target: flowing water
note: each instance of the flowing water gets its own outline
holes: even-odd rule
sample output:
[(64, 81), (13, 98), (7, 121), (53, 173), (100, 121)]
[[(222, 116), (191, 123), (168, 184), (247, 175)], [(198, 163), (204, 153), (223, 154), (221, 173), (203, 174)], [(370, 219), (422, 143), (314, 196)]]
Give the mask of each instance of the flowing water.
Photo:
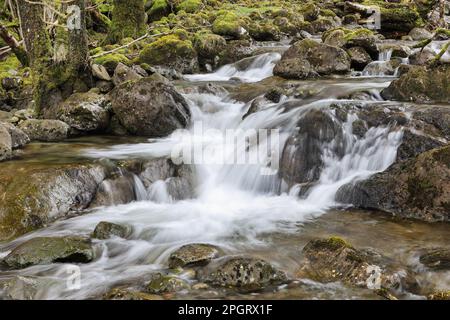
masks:
[[(333, 200), (339, 187), (353, 180), (366, 178), (375, 173), (385, 170), (394, 162), (403, 134), (402, 129), (387, 127), (372, 128), (361, 139), (352, 133), (352, 123), (358, 119), (356, 115), (349, 115), (345, 122), (339, 122), (343, 137), (340, 143), (336, 140), (322, 145), (324, 166), (318, 182), (306, 195), (300, 196), (300, 186), (287, 187), (279, 178), (273, 155), (264, 154), (257, 164), (236, 164), (226, 161), (236, 156), (236, 145), (227, 138), (227, 130), (235, 129), (233, 139), (250, 129), (277, 129), (278, 144), (272, 145), (275, 156), (280, 155), (289, 136), (297, 130), (297, 123), (310, 109), (321, 109), (337, 121), (335, 111), (329, 106), (337, 100), (333, 93), (351, 92), (361, 90), (372, 92), (373, 100), (380, 100), (379, 91), (390, 83), (390, 78), (368, 79), (363, 77), (305, 82), (318, 93), (312, 98), (303, 100), (283, 97), (279, 103), (268, 104), (263, 109), (244, 118), (250, 105), (225, 96), (193, 93), (185, 94), (191, 108), (192, 122), (190, 129), (178, 130), (166, 138), (147, 140), (137, 138), (132, 141), (84, 140), (72, 141), (71, 154), (65, 153), (68, 161), (92, 161), (98, 159), (147, 159), (173, 156), (174, 149), (192, 151), (202, 159), (191, 165), (195, 175), (195, 198), (183, 200), (173, 199), (167, 190), (167, 181), (157, 181), (147, 191), (138, 178), (133, 177), (139, 201), (129, 204), (95, 209), (84, 215), (57, 222), (46, 228), (21, 237), (11, 243), (0, 245), (0, 256), (4, 256), (18, 244), (33, 237), (90, 234), (101, 220), (132, 226), (133, 233), (128, 239), (114, 238), (106, 240), (94, 240), (97, 258), (92, 263), (81, 265), (81, 289), (68, 291), (65, 280), (67, 276), (64, 264), (34, 266), (20, 271), (1, 272), (0, 278), (7, 278), (19, 274), (24, 277), (39, 277), (41, 284), (32, 297), (42, 299), (83, 299), (100, 297), (111, 288), (119, 285), (143, 282), (153, 271), (165, 269), (170, 252), (185, 244), (202, 242), (217, 245), (229, 254), (250, 254), (262, 257), (294, 276), (300, 259), (302, 246), (310, 239), (318, 236), (341, 235), (354, 242), (355, 246), (371, 246), (388, 255), (400, 257), (405, 265), (417, 265), (417, 257), (410, 250), (420, 247), (422, 241), (438, 246), (449, 242), (448, 227), (398, 221), (380, 215), (335, 209), (341, 207)], [(331, 298), (377, 298), (370, 290), (348, 288), (338, 284), (324, 285), (310, 281), (300, 280), (271, 292), (242, 296), (218, 290), (180, 292), (171, 298)], [(224, 66), (214, 73), (188, 76), (189, 85), (198, 85), (205, 81), (216, 81), (236, 87), (242, 82), (253, 83), (271, 76), (274, 65), (280, 58), (280, 53), (266, 53), (243, 63)], [(42, 153), (37, 145), (32, 145), (23, 158), (49, 162), (63, 161), (57, 156), (68, 147), (61, 145)], [(272, 141), (270, 136), (246, 149), (248, 156), (260, 155), (258, 146)], [(336, 154), (334, 146), (343, 142), (344, 154)], [(440, 282), (443, 287), (450, 286), (449, 275)], [(187, 272), (181, 276), (195, 283)]]

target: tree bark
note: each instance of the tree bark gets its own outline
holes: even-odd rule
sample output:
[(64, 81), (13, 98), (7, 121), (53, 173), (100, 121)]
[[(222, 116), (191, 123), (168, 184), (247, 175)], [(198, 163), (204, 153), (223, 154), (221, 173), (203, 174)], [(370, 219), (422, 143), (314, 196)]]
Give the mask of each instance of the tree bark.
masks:
[(139, 37), (146, 33), (146, 17), (144, 1), (142, 0), (114, 0), (114, 8), (112, 14), (112, 24), (108, 39), (108, 42), (112, 43), (116, 43), (121, 40), (128, 37), (135, 38)]
[(20, 44), (8, 31), (5, 26), (4, 26), (0, 24), (0, 38), (2, 38), (5, 43), (10, 47), (12, 51), (23, 66), (25, 67), (29, 66), (29, 64), (28, 57), (26, 52)]

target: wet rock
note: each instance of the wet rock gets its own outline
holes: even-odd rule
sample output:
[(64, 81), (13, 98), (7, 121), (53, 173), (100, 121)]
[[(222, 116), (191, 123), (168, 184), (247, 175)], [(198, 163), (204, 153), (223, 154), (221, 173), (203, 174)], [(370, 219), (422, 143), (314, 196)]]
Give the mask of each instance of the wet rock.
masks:
[(368, 130), (366, 123), (362, 120), (358, 119), (352, 123), (352, 133), (361, 138), (364, 137)]
[(448, 83), (450, 76), (450, 65), (446, 64), (431, 68), (423, 67), (416, 67), (411, 69), (408, 73), (404, 74), (398, 79), (393, 81), (388, 88), (384, 89), (381, 93), (384, 98), (390, 100), (410, 101), (419, 102), (427, 102), (431, 101), (440, 102), (450, 102), (450, 87)]
[(379, 76), (394, 75), (396, 67), (398, 64), (392, 61), (375, 61), (370, 63), (365, 67), (363, 71), (363, 75), (375, 76)]
[(169, 267), (172, 268), (191, 266), (196, 265), (194, 266), (204, 265), (208, 264), (211, 260), (217, 258), (219, 254), (219, 250), (214, 246), (206, 244), (190, 244), (181, 247), (172, 253), (169, 258)]
[(22, 269), (34, 265), (56, 263), (88, 263), (94, 259), (94, 250), (89, 240), (81, 237), (61, 237), (57, 238), (43, 237), (34, 238), (25, 242), (13, 249), (11, 253), (6, 256), (2, 263), (9, 268), (16, 269)]
[(47, 278), (40, 277), (24, 276), (19, 275), (9, 279), (4, 279), (0, 280), (0, 291), (2, 294), (2, 298), (14, 300), (37, 300), (41, 298), (39, 293), (46, 289), (51, 287), (57, 283)]
[(280, 41), (281, 37), (280, 31), (277, 27), (270, 23), (254, 23), (249, 29), (249, 33), (252, 38), (257, 41)]
[(92, 238), (104, 240), (113, 237), (127, 238), (131, 232), (131, 228), (129, 226), (125, 226), (109, 222), (101, 221), (103, 222), (98, 223), (92, 235)]
[(121, 63), (119, 63), (116, 68), (114, 72), (113, 78), (113, 82), (115, 86), (118, 86), (123, 83), (129, 81), (138, 80), (142, 78), (143, 76), (138, 73), (133, 69)]
[(415, 158), (393, 165), (385, 172), (377, 174), (364, 181), (355, 182), (344, 186), (339, 189), (336, 196), (337, 201), (350, 204), (360, 208), (373, 209), (384, 211), (400, 217), (417, 219), (431, 222), (444, 221), (450, 221), (450, 191), (450, 146), (443, 147), (431, 150), (421, 154)]
[(134, 291), (130, 289), (124, 288), (115, 288), (102, 297), (106, 300), (115, 300), (138, 301), (144, 301), (163, 300), (163, 298), (162, 297), (158, 295), (150, 294), (144, 292)]
[(427, 299), (430, 300), (436, 300), (449, 301), (450, 299), (450, 291), (444, 291), (440, 292), (435, 292), (429, 295), (428, 295)]
[(154, 294), (158, 294), (175, 292), (184, 290), (189, 289), (189, 284), (185, 281), (181, 279), (171, 275), (166, 275), (162, 273), (153, 274), (149, 282), (146, 286), (148, 292)]
[(327, 75), (345, 73), (350, 70), (350, 59), (348, 55), (343, 49), (319, 43), (313, 40), (306, 39), (296, 43), (284, 53), (281, 59), (276, 65), (274, 69), (274, 74), (289, 79), (303, 79), (313, 77), (317, 74), (322, 75)]
[(110, 81), (106, 81), (100, 80), (101, 81), (97, 81), (95, 86), (96, 86), (100, 93), (105, 94), (110, 92), (114, 88), (114, 84), (111, 82)]
[(198, 93), (205, 94), (210, 94), (218, 96), (226, 96), (228, 93), (228, 91), (223, 87), (213, 83), (206, 83), (208, 84), (204, 84), (197, 87), (198, 91)]
[(276, 88), (271, 88), (269, 91), (264, 94), (264, 98), (265, 98), (274, 103), (279, 103), (284, 93), (284, 91), (280, 88), (274, 87)]
[(348, 55), (349, 54), (351, 61), (351, 67), (355, 69), (360, 71), (364, 69), (372, 60), (370, 56), (365, 50), (364, 48), (360, 47), (353, 47), (347, 50)]
[(9, 133), (11, 137), (11, 146), (13, 150), (16, 149), (20, 148), (24, 146), (30, 142), (30, 140), (28, 136), (21, 130), (15, 126), (9, 123), (0, 121), (0, 127), (4, 126)]
[(424, 48), (423, 50), (418, 50), (409, 56), (409, 61), (411, 65), (418, 65), (422, 66), (427, 64), (433, 60), (435, 56), (435, 55), (434, 51), (428, 48)]
[(303, 183), (315, 181), (319, 178), (323, 166), (322, 153), (324, 144), (336, 141), (334, 151), (338, 154), (342, 154), (343, 150), (342, 141), (342, 131), (340, 125), (328, 114), (319, 110), (311, 110), (299, 119), (297, 126), (298, 130), (288, 140), (283, 151), (280, 164), (280, 177), (290, 186)]
[(94, 77), (100, 80), (106, 81), (108, 82), (112, 80), (107, 70), (104, 66), (96, 64), (93, 64), (91, 67), (92, 72)]
[(441, 248), (439, 249), (433, 249), (429, 250), (420, 256), (420, 263), (431, 269), (436, 270), (450, 270), (450, 249)]
[(70, 126), (64, 122), (57, 120), (43, 120), (32, 119), (23, 121), (19, 124), (19, 128), (33, 141), (54, 142), (61, 141), (67, 139), (69, 135)]
[(8, 131), (5, 127), (0, 125), (0, 161), (2, 161), (6, 160), (10, 158), (12, 154), (12, 145), (11, 136)]
[(220, 53), (219, 58), (218, 66), (233, 63), (242, 59), (252, 56), (254, 48), (249, 40), (233, 40), (231, 41), (227, 41), (227, 44), (224, 50)]
[(184, 98), (172, 85), (146, 78), (131, 82), (126, 82), (115, 89), (111, 94), (112, 108), (121, 124), (132, 134), (151, 137), (158, 137), (165, 136), (177, 129), (186, 127), (190, 118), (190, 113), (188, 105)]
[(404, 131), (402, 142), (397, 151), (397, 161), (403, 161), (408, 159), (413, 158), (424, 152), (428, 151), (432, 149), (440, 147), (444, 145), (444, 143), (437, 139), (426, 135), (411, 131), (409, 128)]
[(417, 284), (415, 280), (400, 270), (396, 270), (382, 261), (372, 250), (366, 250), (356, 249), (343, 239), (336, 237), (332, 237), (327, 239), (318, 239), (312, 240), (302, 249), (303, 257), (302, 265), (297, 274), (298, 277), (304, 277), (325, 283), (340, 281), (348, 285), (376, 290), (394, 290), (401, 288), (408, 290), (417, 290)]
[(46, 167), (29, 165), (18, 170), (11, 171), (7, 166), (0, 171), (0, 213), (0, 241), (6, 240), (17, 237), (23, 234), (42, 227), (48, 223), (66, 215), (86, 208), (95, 196), (99, 184), (107, 177), (107, 170), (103, 167), (95, 164), (89, 165), (74, 164), (70, 165), (57, 165)]
[(328, 45), (338, 47), (342, 47), (346, 44), (345, 35), (344, 31), (340, 29), (336, 29), (336, 30), (331, 31), (327, 37), (326, 36), (323, 42)]
[(109, 106), (109, 102), (104, 95), (99, 94), (93, 90), (85, 93), (76, 93), (72, 95), (66, 100), (60, 104), (56, 113), (56, 118), (68, 124), (71, 128), (81, 132), (96, 132), (104, 130), (108, 127), (110, 119), (110, 115), (108, 110)]
[(277, 285), (287, 282), (287, 277), (285, 273), (277, 269), (266, 261), (260, 259), (248, 257), (227, 257), (219, 260), (215, 266), (211, 264), (203, 270), (199, 271), (198, 276), (201, 281), (216, 287), (233, 288), (242, 291), (255, 291), (260, 290), (268, 286)]
[(142, 181), (145, 187), (148, 188), (157, 181), (162, 180), (167, 180), (175, 175), (175, 167), (173, 163), (169, 159), (161, 158), (162, 159), (157, 159), (149, 161), (144, 162), (141, 168), (139, 173), (139, 177)]
[(103, 181), (98, 188), (97, 192), (94, 198), (89, 207), (92, 208), (104, 206), (110, 206), (130, 203), (136, 200), (137, 198), (135, 190), (135, 186), (134, 179), (132, 175), (127, 173), (123, 174), (120, 173), (114, 177), (109, 178)]

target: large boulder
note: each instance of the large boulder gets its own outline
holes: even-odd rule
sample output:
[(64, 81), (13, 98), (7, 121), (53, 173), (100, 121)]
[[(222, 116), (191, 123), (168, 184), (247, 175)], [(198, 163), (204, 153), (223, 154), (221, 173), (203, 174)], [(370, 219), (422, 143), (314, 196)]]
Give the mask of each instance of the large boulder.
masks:
[(219, 255), (219, 250), (215, 246), (207, 244), (190, 244), (181, 247), (172, 253), (169, 258), (169, 267), (173, 268), (197, 265), (204, 265), (208, 264), (211, 260), (217, 258)]
[(155, 137), (165, 136), (177, 129), (186, 127), (190, 118), (190, 111), (187, 103), (181, 94), (171, 85), (167, 83), (145, 78), (132, 82), (128, 82), (124, 83), (115, 89), (111, 94), (111, 101), (113, 110), (120, 122), (127, 130), (131, 134), (144, 136)]
[(23, 147), (30, 142), (30, 139), (27, 134), (25, 134), (22, 130), (10, 123), (6, 122), (1, 122), (0, 120), (0, 127), (4, 127), (9, 133), (11, 137), (11, 145), (12, 149), (17, 149)]
[(381, 93), (384, 98), (390, 100), (410, 101), (419, 102), (428, 102), (433, 101), (437, 102), (450, 103), (450, 64), (444, 64), (439, 66), (429, 68), (422, 66), (418, 66), (410, 69), (398, 79), (393, 81), (388, 88), (384, 89)]
[(198, 273), (200, 280), (217, 287), (233, 288), (242, 291), (255, 291), (260, 290), (268, 286), (282, 284), (287, 282), (287, 277), (285, 273), (279, 270), (269, 263), (260, 259), (248, 257), (226, 257), (219, 260), (215, 265), (212, 263), (202, 271), (201, 269)]
[(337, 201), (350, 204), (360, 208), (374, 209), (384, 211), (400, 217), (411, 218), (432, 222), (441, 221), (450, 221), (450, 146), (447, 146), (431, 150), (409, 160), (394, 165), (383, 173), (379, 173), (364, 181), (358, 181), (345, 185), (338, 190), (336, 197)]
[(20, 269), (39, 264), (48, 264), (57, 262), (66, 263), (86, 263), (92, 261), (94, 258), (94, 251), (89, 239), (78, 237), (57, 237), (53, 238), (45, 237), (39, 237), (26, 241), (15, 248), (1, 261), (5, 266), (12, 269)]
[(7, 129), (4, 126), (0, 125), (0, 161), (6, 160), (10, 158), (12, 155), (12, 143), (11, 136)]
[(107, 177), (107, 169), (97, 164), (83, 164), (60, 165), (50, 167), (37, 164), (32, 166), (21, 167), (21, 170), (12, 170), (9, 166), (1, 167), (0, 174), (0, 218), (0, 241), (11, 239), (44, 226), (46, 224), (70, 213), (74, 213), (87, 207), (95, 196), (99, 185)]
[(395, 291), (399, 288), (415, 291), (418, 289), (417, 282), (404, 270), (395, 268), (388, 259), (382, 256), (373, 250), (369, 249), (357, 249), (344, 240), (338, 237), (332, 237), (327, 239), (315, 239), (310, 241), (302, 250), (303, 256), (301, 267), (297, 272), (297, 276), (303, 278), (309, 278), (323, 283), (327, 283), (340, 281), (347, 285), (366, 288), (376, 290), (381, 294), (386, 290), (390, 290)]
[(74, 130), (82, 132), (97, 132), (105, 129), (109, 125), (110, 115), (108, 109), (109, 102), (104, 96), (94, 91), (90, 91), (85, 93), (76, 93), (71, 96), (60, 104), (56, 112), (56, 118), (68, 124)]
[(137, 200), (137, 197), (135, 187), (134, 176), (126, 172), (116, 174), (103, 181), (99, 186), (96, 194), (94, 198), (89, 207), (92, 208), (104, 206), (111, 206), (115, 205), (126, 204)]
[(31, 119), (23, 121), (19, 124), (19, 128), (33, 141), (54, 142), (65, 140), (69, 137), (70, 130), (70, 126), (64, 122), (57, 120), (46, 120)]
[(351, 63), (349, 55), (344, 50), (340, 48), (319, 43), (310, 39), (304, 39), (296, 43), (284, 53), (281, 59), (274, 68), (274, 74), (289, 79), (303, 79), (319, 75), (343, 74), (349, 71)]

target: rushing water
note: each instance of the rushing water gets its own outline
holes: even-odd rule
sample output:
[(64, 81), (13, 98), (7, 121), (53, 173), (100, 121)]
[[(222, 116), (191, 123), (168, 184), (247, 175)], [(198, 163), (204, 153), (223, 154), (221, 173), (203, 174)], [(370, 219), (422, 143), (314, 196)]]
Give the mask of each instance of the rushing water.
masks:
[[(218, 245), (227, 253), (266, 252), (276, 241), (270, 235), (291, 235), (295, 238), (302, 226), (307, 226), (323, 215), (328, 215), (335, 205), (334, 197), (339, 187), (355, 179), (363, 179), (377, 172), (387, 169), (395, 160), (397, 150), (402, 138), (402, 131), (386, 127), (372, 128), (361, 139), (352, 133), (352, 123), (357, 120), (357, 115), (350, 115), (345, 123), (340, 123), (345, 149), (344, 156), (333, 153), (333, 145), (336, 141), (322, 145), (324, 166), (318, 183), (302, 198), (298, 197), (299, 185), (287, 190), (275, 171), (267, 168), (268, 159), (263, 159), (262, 164), (223, 164), (222, 160), (235, 154), (237, 146), (226, 139), (226, 132), (230, 129), (245, 131), (249, 129), (279, 129), (279, 137), (276, 154), (281, 154), (287, 139), (297, 128), (297, 121), (312, 109), (321, 109), (337, 121), (334, 112), (328, 107), (337, 100), (333, 98), (311, 100), (307, 102), (297, 99), (283, 99), (243, 119), (250, 105), (235, 101), (228, 96), (222, 97), (206, 94), (185, 94), (191, 108), (192, 126), (186, 130), (179, 130), (167, 137), (133, 144), (121, 144), (105, 148), (87, 148), (83, 150), (85, 157), (118, 159), (171, 157), (174, 149), (181, 147), (186, 150), (200, 150), (204, 160), (192, 165), (197, 183), (194, 198), (176, 201), (168, 194), (166, 181), (157, 181), (147, 191), (138, 178), (134, 177), (135, 188), (138, 192), (138, 201), (130, 204), (96, 209), (88, 214), (59, 222), (0, 247), (1, 256), (5, 255), (17, 244), (33, 237), (81, 234), (90, 234), (99, 221), (108, 221), (132, 226), (133, 232), (129, 239), (114, 238), (106, 240), (94, 240), (98, 256), (93, 263), (81, 265), (82, 285), (80, 290), (67, 290), (65, 280), (66, 272), (63, 264), (33, 266), (19, 272), (21, 276), (40, 276), (43, 283), (34, 297), (47, 299), (62, 298), (84, 299), (100, 296), (115, 285), (141, 280), (154, 270), (164, 269), (170, 253), (181, 245), (189, 243), (202, 242)], [(236, 64), (225, 66), (212, 74), (188, 76), (191, 81), (227, 81), (236, 77), (245, 82), (256, 82), (272, 75), (273, 66), (280, 57), (279, 53), (268, 53), (255, 57), (243, 70)], [(376, 91), (390, 82), (366, 82), (351, 86)], [(320, 290), (311, 288), (320, 285), (304, 283), (313, 291), (346, 292), (341, 286), (320, 286)], [(249, 154), (258, 152), (258, 144), (249, 147)], [(17, 271), (5, 272), (3, 276), (15, 275)], [(340, 296), (350, 296), (354, 293), (348, 291)], [(285, 105), (297, 105), (286, 110)], [(337, 82), (332, 86), (343, 85)], [(286, 252), (288, 257), (293, 252)], [(266, 142), (260, 140), (259, 145)], [(285, 261), (281, 265), (290, 264)]]

